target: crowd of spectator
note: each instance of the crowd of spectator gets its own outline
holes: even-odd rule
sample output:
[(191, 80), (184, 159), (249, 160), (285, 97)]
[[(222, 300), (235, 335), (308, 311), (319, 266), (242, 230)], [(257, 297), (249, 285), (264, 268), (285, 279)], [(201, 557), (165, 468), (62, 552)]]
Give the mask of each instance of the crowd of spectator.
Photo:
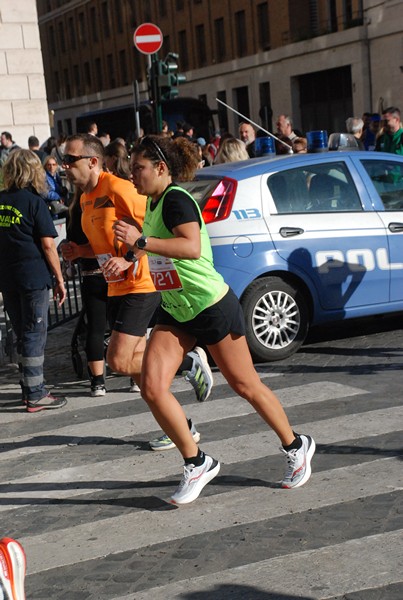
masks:
[[(258, 129), (251, 121), (240, 121), (236, 135), (226, 131), (215, 131), (209, 140), (197, 135), (197, 131), (191, 123), (181, 121), (176, 124), (175, 130), (170, 130), (167, 122), (163, 120), (160, 136), (172, 138), (182, 137), (196, 144), (200, 160), (199, 168), (232, 161), (246, 160), (262, 154), (255, 149), (262, 146), (255, 141), (258, 137), (267, 136), (267, 131)], [(403, 155), (403, 130), (400, 110), (396, 107), (392, 106), (385, 109), (382, 114), (365, 112), (361, 117), (348, 117), (345, 122), (345, 133), (349, 135), (350, 149), (380, 151)], [(27, 144), (29, 149), (37, 155), (45, 169), (48, 191), (43, 196), (54, 219), (58, 219), (66, 213), (70, 197), (73, 191), (66, 186), (67, 182), (62, 180), (63, 174), (62, 164), (67, 135), (62, 133), (57, 137), (51, 136), (41, 144), (35, 135), (29, 136)], [(279, 114), (276, 120), (276, 131), (270, 135), (272, 143), (270, 153), (287, 154), (305, 153), (310, 151), (307, 137), (295, 127), (291, 115)], [(131, 143), (119, 137), (112, 141), (108, 132), (99, 132), (96, 122), (88, 122), (87, 133), (97, 137), (105, 148), (105, 170), (116, 174), (120, 177), (130, 179), (130, 174), (125, 160), (130, 153)], [(10, 132), (4, 130), (1, 134), (0, 155), (0, 191), (2, 188), (2, 167), (12, 151), (20, 148)]]

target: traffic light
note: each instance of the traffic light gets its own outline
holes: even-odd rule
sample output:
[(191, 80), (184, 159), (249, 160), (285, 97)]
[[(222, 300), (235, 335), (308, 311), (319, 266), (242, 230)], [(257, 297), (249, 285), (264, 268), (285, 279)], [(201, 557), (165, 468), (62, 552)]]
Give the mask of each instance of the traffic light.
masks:
[(178, 73), (178, 63), (179, 55), (174, 53), (169, 53), (164, 60), (159, 60), (156, 53), (152, 55), (151, 64), (148, 73), (149, 92), (153, 107), (154, 113), (154, 123), (155, 131), (161, 131), (162, 123), (162, 110), (161, 101), (168, 100), (177, 97), (179, 93), (178, 86), (182, 83), (186, 81), (186, 75)]
[(179, 93), (178, 86), (186, 81), (186, 75), (178, 73), (178, 54), (173, 53), (169, 53), (164, 61), (158, 61), (158, 72), (157, 83), (159, 91), (159, 96), (161, 100), (168, 100), (177, 97)]

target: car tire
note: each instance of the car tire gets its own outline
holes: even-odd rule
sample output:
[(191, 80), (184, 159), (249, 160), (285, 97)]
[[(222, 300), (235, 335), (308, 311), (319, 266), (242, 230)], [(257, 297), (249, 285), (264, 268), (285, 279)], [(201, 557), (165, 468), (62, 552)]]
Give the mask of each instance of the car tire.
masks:
[(241, 300), (241, 304), (244, 312), (246, 324), (246, 337), (252, 355), (255, 360), (263, 362), (281, 360), (290, 356), (298, 350), (305, 340), (309, 327), (309, 314), (306, 300), (302, 292), (295, 286), (278, 277), (273, 276), (256, 280), (246, 290)]

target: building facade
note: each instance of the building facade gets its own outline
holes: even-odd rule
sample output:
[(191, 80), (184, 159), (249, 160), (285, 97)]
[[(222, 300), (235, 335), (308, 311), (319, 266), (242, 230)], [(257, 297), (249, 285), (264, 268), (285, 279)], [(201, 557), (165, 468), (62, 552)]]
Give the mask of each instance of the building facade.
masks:
[(0, 0), (0, 130), (10, 132), (17, 144), (23, 147), (27, 147), (29, 135), (36, 135), (42, 142), (50, 136), (50, 127), (38, 23), (36, 0)]
[(148, 98), (147, 69), (149, 59), (134, 48), (133, 32), (143, 22), (154, 22), (162, 31), (165, 40), (159, 54), (161, 59), (171, 51), (179, 54), (180, 71), (186, 74), (187, 80), (181, 88), (181, 95), (200, 98), (218, 113), (219, 127), (236, 132), (239, 116), (215, 102), (217, 98), (266, 128), (272, 129), (277, 115), (283, 113), (292, 115), (296, 127), (303, 131), (321, 128), (341, 132), (347, 116), (360, 115), (365, 111), (376, 112), (391, 104), (403, 107), (403, 1), (397, 0), (190, 0), (37, 0), (49, 107), (55, 112), (55, 132), (75, 132), (78, 117), (130, 105), (133, 97), (133, 81), (138, 81), (141, 99)]

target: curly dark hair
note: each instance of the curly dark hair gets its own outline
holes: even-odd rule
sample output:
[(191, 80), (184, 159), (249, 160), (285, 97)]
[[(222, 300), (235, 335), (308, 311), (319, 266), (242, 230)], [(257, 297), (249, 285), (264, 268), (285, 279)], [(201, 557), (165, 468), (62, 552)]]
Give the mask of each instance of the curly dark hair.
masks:
[(173, 139), (157, 135), (147, 135), (140, 139), (133, 147), (132, 154), (141, 156), (156, 164), (162, 161), (167, 165), (170, 174), (175, 181), (188, 181), (193, 179), (199, 163), (199, 158), (196, 144), (183, 137)]

